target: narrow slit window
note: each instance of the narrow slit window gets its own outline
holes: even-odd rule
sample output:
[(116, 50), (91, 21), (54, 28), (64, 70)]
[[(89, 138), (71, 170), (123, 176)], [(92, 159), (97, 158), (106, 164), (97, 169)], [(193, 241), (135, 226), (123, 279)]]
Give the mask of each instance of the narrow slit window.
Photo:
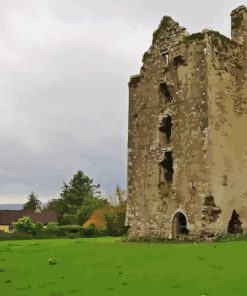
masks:
[(165, 140), (163, 141), (161, 141), (161, 145), (164, 144), (166, 144), (170, 142), (172, 127), (172, 120), (171, 116), (168, 115), (167, 117), (163, 118), (162, 122), (161, 123), (161, 127), (160, 125), (159, 130), (161, 133), (161, 140)]
[(167, 183), (171, 184), (173, 180), (173, 172), (174, 174), (173, 166), (173, 162), (172, 153), (170, 150), (169, 152), (165, 152), (165, 156), (163, 161), (161, 163), (160, 161), (161, 173), (161, 180), (166, 182)]
[(165, 83), (161, 83), (159, 89), (160, 94), (166, 98), (166, 100), (170, 101), (172, 98), (172, 94), (171, 87), (168, 86), (167, 83), (163, 82)]

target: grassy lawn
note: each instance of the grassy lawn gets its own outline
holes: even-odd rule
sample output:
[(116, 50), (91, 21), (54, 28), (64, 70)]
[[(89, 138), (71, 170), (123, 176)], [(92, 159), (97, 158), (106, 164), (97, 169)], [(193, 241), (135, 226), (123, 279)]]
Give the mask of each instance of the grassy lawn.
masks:
[[(7, 296), (39, 296), (86, 295), (90, 296), (103, 295), (125, 295), (129, 296), (156, 295), (184, 295), (188, 296), (199, 295), (230, 295), (234, 296), (241, 295), (247, 295), (247, 242), (237, 242), (202, 244), (166, 244), (130, 243), (122, 242), (117, 238), (94, 238), (90, 239), (10, 241), (0, 242), (0, 295)], [(49, 258), (56, 259), (57, 265), (49, 265)]]

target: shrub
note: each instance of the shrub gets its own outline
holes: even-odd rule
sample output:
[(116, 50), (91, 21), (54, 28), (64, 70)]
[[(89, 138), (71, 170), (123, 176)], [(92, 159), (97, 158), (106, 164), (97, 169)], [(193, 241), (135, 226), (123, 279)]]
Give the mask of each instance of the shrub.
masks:
[(11, 240), (21, 240), (32, 239), (33, 237), (33, 235), (19, 232), (9, 233), (4, 232), (0, 232), (0, 241)]
[(46, 226), (46, 230), (52, 232), (57, 232), (59, 229), (59, 225), (58, 227), (57, 223), (52, 222), (48, 223), (48, 225)]
[(61, 224), (65, 226), (68, 225), (75, 225), (76, 222), (77, 224), (77, 218), (75, 214), (65, 213), (62, 218), (61, 220)]
[(40, 235), (43, 231), (44, 228), (42, 223), (36, 222), (38, 223), (33, 223), (33, 235)]
[(237, 241), (246, 241), (247, 239), (247, 235), (245, 234), (238, 234), (224, 233), (226, 234), (222, 234), (222, 235), (217, 237), (214, 241), (218, 242), (222, 242)]
[(108, 235), (119, 236), (123, 235), (127, 233), (128, 228), (125, 224), (126, 209), (126, 205), (125, 203), (118, 206), (109, 206), (106, 212), (105, 217), (106, 225), (107, 229), (107, 233)]
[(19, 232), (29, 234), (34, 234), (35, 225), (29, 217), (24, 216), (20, 218), (19, 219), (18, 221), (13, 223), (14, 228), (16, 232)]
[(84, 229), (79, 225), (61, 225), (63, 226), (59, 226), (58, 235), (59, 236), (70, 237), (68, 238), (83, 237), (84, 235)]
[(84, 230), (84, 235), (87, 237), (94, 237), (101, 236), (105, 233), (98, 228), (97, 227), (95, 224), (91, 224), (87, 226)]
[(57, 224), (58, 223), (50, 222), (46, 227), (45, 229), (44, 227), (43, 234), (44, 238), (54, 238), (58, 237), (59, 227)]
[(67, 232), (74, 233), (79, 232), (82, 228), (82, 226), (78, 225), (63, 225), (59, 227), (59, 230)]

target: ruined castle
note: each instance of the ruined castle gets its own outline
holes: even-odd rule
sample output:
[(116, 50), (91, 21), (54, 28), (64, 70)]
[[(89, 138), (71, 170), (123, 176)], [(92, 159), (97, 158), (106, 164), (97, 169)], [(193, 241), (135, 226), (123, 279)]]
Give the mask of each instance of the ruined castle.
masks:
[(129, 239), (137, 239), (145, 237), (168, 239), (180, 239), (203, 240), (212, 239), (225, 233), (247, 233), (247, 7), (241, 6), (231, 12), (231, 40), (212, 29), (190, 35), (184, 28), (167, 16), (163, 17), (158, 28), (154, 33), (151, 47), (144, 55), (140, 74), (132, 76), (129, 83), (129, 119), (128, 142), (128, 197), (126, 223), (130, 226)]

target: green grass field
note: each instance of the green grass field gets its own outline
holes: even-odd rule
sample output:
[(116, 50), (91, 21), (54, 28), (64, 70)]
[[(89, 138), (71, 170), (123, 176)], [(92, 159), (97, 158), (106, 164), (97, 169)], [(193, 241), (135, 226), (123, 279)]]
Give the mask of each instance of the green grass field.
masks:
[[(106, 295), (149, 295), (153, 296), (158, 295), (184, 295), (188, 296), (199, 295), (230, 295), (234, 296), (241, 295), (247, 295), (247, 242), (236, 242), (203, 244), (141, 243), (131, 243), (121, 242), (119, 238), (94, 238), (90, 239), (33, 240), (25, 241), (8, 241), (0, 242), (0, 296), (39, 296), (85, 295), (92, 296), (97, 295), (101, 296)], [(57, 265), (49, 265), (49, 258), (56, 259)]]

